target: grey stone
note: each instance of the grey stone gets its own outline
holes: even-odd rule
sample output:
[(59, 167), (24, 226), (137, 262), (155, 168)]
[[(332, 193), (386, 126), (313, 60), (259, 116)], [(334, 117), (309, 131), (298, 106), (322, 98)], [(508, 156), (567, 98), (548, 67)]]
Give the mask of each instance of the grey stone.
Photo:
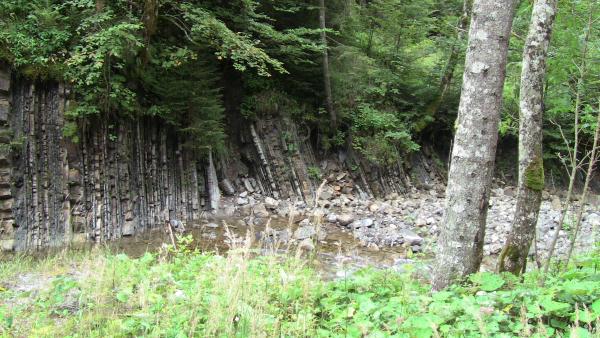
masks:
[(241, 197), (237, 199), (236, 203), (239, 205), (245, 205), (249, 203), (248, 199)]
[(586, 216), (586, 222), (590, 224), (592, 226), (600, 226), (600, 214), (594, 213), (592, 213)]
[(219, 181), (219, 186), (223, 192), (225, 196), (233, 196), (235, 193), (235, 189), (232, 183), (227, 179), (223, 179), (220, 183)]
[(280, 204), (280, 201), (270, 197), (266, 197), (264, 203), (266, 208), (269, 209), (274, 210), (278, 208)]
[(315, 227), (311, 226), (304, 226), (297, 228), (295, 232), (294, 233), (294, 238), (298, 240), (302, 240), (310, 238), (316, 235), (317, 233)]
[(422, 252), (422, 249), (420, 245), (412, 245), (411, 247), (411, 251), (414, 253), (418, 253)]
[(314, 244), (313, 244), (312, 240), (307, 238), (301, 241), (298, 246), (301, 250), (309, 252), (314, 250), (315, 248)]
[(369, 227), (373, 226), (374, 222), (374, 220), (370, 218), (365, 218), (367, 219), (358, 220), (353, 222), (348, 226), (353, 229), (357, 229), (362, 228)]
[(347, 226), (353, 222), (354, 220), (354, 216), (351, 214), (347, 213), (343, 213), (343, 214), (338, 215), (337, 220), (339, 224), (343, 226)]
[(334, 196), (334, 194), (329, 190), (323, 190), (319, 196), (321, 200), (329, 200), (333, 198)]
[(309, 219), (307, 218), (303, 219), (303, 220), (299, 222), (299, 227), (303, 227), (310, 226), (311, 223)]
[(258, 204), (253, 208), (253, 212), (256, 217), (262, 218), (266, 218), (270, 216), (270, 214), (266, 208), (264, 204)]
[(3, 251), (13, 251), (14, 247), (14, 240), (10, 239), (8, 240), (0, 240), (0, 250)]
[(409, 243), (411, 245), (419, 245), (423, 243), (424, 239), (420, 236), (418, 235), (414, 232), (408, 229), (403, 229), (399, 231), (399, 233), (403, 238), (405, 242), (405, 243)]
[(131, 219), (131, 221), (126, 221), (123, 226), (122, 231), (122, 235), (125, 236), (132, 236), (135, 232), (134, 223)]
[(557, 210), (561, 210), (562, 206), (562, 204), (560, 198), (557, 196), (553, 196), (552, 199), (551, 204), (553, 209)]
[(423, 217), (419, 217), (414, 221), (415, 226), (419, 227), (423, 227), (427, 225), (428, 224), (426, 219), (422, 218)]

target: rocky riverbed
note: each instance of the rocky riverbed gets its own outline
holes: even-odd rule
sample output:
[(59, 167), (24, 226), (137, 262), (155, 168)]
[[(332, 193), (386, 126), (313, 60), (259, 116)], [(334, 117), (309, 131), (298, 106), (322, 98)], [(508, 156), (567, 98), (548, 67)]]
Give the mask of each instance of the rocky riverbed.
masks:
[[(246, 191), (226, 198), (219, 214), (207, 217), (207, 224), (219, 226), (209, 220), (214, 217), (236, 218), (236, 227), (263, 226), (267, 221), (275, 219), (292, 224), (295, 231), (264, 233), (258, 235), (264, 238), (295, 242), (309, 251), (319, 242), (327, 243), (328, 232), (344, 232), (352, 235), (361, 246), (373, 252), (392, 247), (399, 247), (430, 256), (435, 252), (436, 240), (442, 226), (444, 207), (443, 186), (421, 191), (415, 189), (403, 195), (393, 194), (380, 199), (370, 198), (345, 185), (344, 176), (321, 187), (317, 199), (309, 202), (301, 201), (279, 200)], [(508, 186), (494, 188), (491, 195), (484, 252), (486, 267), (491, 269), (509, 233), (516, 202), (516, 188)], [(531, 256), (540, 261), (546, 256), (553, 235), (559, 228), (558, 223), (561, 211), (561, 197), (544, 191), (537, 231), (536, 245), (532, 247)], [(588, 250), (599, 240), (598, 233), (600, 226), (599, 196), (592, 195), (587, 204), (576, 246), (576, 253)], [(556, 252), (560, 256), (566, 254), (574, 221), (574, 209), (560, 231)]]

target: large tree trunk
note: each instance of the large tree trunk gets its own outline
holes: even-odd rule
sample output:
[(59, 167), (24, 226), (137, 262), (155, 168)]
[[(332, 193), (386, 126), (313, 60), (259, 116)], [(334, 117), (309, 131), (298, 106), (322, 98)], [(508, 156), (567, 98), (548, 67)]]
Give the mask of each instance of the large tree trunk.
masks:
[(542, 155), (543, 92), (546, 69), (546, 58), (557, 7), (558, 0), (537, 0), (534, 5), (530, 26), (524, 49), (520, 93), (519, 169), (519, 178), (517, 204), (512, 226), (512, 230), (503, 249), (499, 259), (498, 270), (510, 272), (517, 275), (524, 271), (531, 243), (534, 238), (544, 184), (544, 171)]
[(517, 0), (474, 0), (473, 15), (469, 35), (469, 44), (466, 57), (462, 91), (458, 116), (458, 125), (455, 137), (446, 195), (446, 208), (444, 224), (439, 240), (439, 249), (434, 270), (433, 286), (435, 290), (442, 289), (457, 279), (478, 271), (481, 264), (490, 186), (493, 173), (498, 134), (498, 127), (502, 104), (508, 45)]
[(320, 0), (319, 15), (320, 26), (321, 32), (321, 42), (324, 48), (323, 53), (323, 71), (324, 85), (326, 104), (326, 108), (330, 116), (331, 124), (334, 133), (337, 126), (337, 115), (334, 109), (332, 94), (329, 64), (328, 46), (327, 37), (325, 30), (326, 29), (325, 2), (324, 0)]

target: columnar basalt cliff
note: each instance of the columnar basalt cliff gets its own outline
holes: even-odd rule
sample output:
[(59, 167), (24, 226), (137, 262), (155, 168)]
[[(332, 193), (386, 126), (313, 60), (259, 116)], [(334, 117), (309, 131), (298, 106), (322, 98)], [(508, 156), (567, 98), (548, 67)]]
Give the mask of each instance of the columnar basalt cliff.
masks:
[(202, 176), (209, 171), (195, 158), (194, 153), (185, 149), (175, 133), (163, 124), (150, 120), (120, 120), (110, 121), (92, 118), (81, 126), (79, 142), (75, 143), (63, 136), (65, 106), (68, 102), (65, 87), (55, 83), (34, 83), (10, 77), (3, 72), (3, 107), (8, 107), (3, 115), (4, 129), (2, 171), (3, 226), (2, 235), (4, 246), (19, 250), (61, 245), (77, 238), (98, 241), (110, 240), (162, 225), (169, 217), (193, 221), (198, 219), (204, 203), (205, 181)]
[[(353, 192), (362, 197), (405, 191), (414, 182), (431, 182), (429, 165), (422, 155), (388, 170), (372, 167), (357, 158), (340, 154), (329, 160), (317, 162), (308, 137), (299, 135), (294, 122), (282, 116), (266, 116), (231, 132), (237, 135), (230, 140), (231, 150), (227, 156), (200, 157), (193, 149), (186, 147), (181, 135), (171, 126), (156, 118), (91, 117), (79, 123), (77, 141), (65, 136), (65, 113), (69, 105), (69, 89), (56, 82), (32, 82), (10, 73), (7, 66), (0, 66), (0, 229), (0, 241), (3, 250), (30, 250), (64, 245), (73, 241), (107, 241), (163, 226), (168, 219), (179, 219), (191, 224), (198, 223), (205, 212), (218, 211), (221, 195), (230, 195), (244, 191), (281, 199), (311, 201), (319, 182), (310, 172), (311, 167), (320, 167), (325, 173), (332, 168), (353, 168)], [(408, 162), (417, 166), (409, 171)]]
[(65, 110), (68, 104), (67, 88), (57, 83), (30, 82), (12, 74), (4, 67), (0, 73), (0, 219), (2, 223), (0, 238), (4, 250), (24, 250), (63, 245), (74, 240), (107, 241), (162, 226), (166, 220), (176, 218), (191, 223), (199, 221), (203, 211), (218, 209), (220, 193), (219, 182), (231, 193), (242, 188), (277, 197), (309, 197), (311, 189), (305, 163), (298, 150), (285, 157), (288, 162), (281, 162), (284, 144), (277, 140), (279, 123), (274, 121), (260, 126), (250, 126), (247, 130), (249, 151), (246, 161), (248, 166), (240, 173), (241, 161), (198, 157), (194, 150), (186, 148), (180, 135), (171, 127), (154, 118), (130, 119), (101, 119), (94, 116), (79, 125), (78, 143), (64, 136)]

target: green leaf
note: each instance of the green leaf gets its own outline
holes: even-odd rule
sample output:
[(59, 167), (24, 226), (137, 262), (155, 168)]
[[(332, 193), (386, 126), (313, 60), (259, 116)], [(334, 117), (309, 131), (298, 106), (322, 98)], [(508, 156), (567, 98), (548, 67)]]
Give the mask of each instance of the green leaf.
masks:
[(505, 283), (504, 279), (499, 275), (488, 272), (483, 272), (470, 276), (471, 281), (476, 284), (478, 284), (480, 289), (488, 292), (495, 291), (501, 288)]
[(572, 329), (569, 337), (572, 338), (585, 338), (592, 337), (588, 330), (579, 327)]
[(600, 315), (600, 299), (596, 299), (598, 300), (594, 301), (590, 307), (594, 313)]
[(551, 297), (544, 297), (540, 302), (540, 304), (544, 310), (548, 313), (553, 313), (565, 311), (570, 309), (571, 305), (567, 303), (558, 302), (554, 301)]
[(130, 296), (130, 293), (125, 291), (121, 291), (117, 293), (116, 298), (119, 301), (123, 303), (125, 303), (129, 300)]

